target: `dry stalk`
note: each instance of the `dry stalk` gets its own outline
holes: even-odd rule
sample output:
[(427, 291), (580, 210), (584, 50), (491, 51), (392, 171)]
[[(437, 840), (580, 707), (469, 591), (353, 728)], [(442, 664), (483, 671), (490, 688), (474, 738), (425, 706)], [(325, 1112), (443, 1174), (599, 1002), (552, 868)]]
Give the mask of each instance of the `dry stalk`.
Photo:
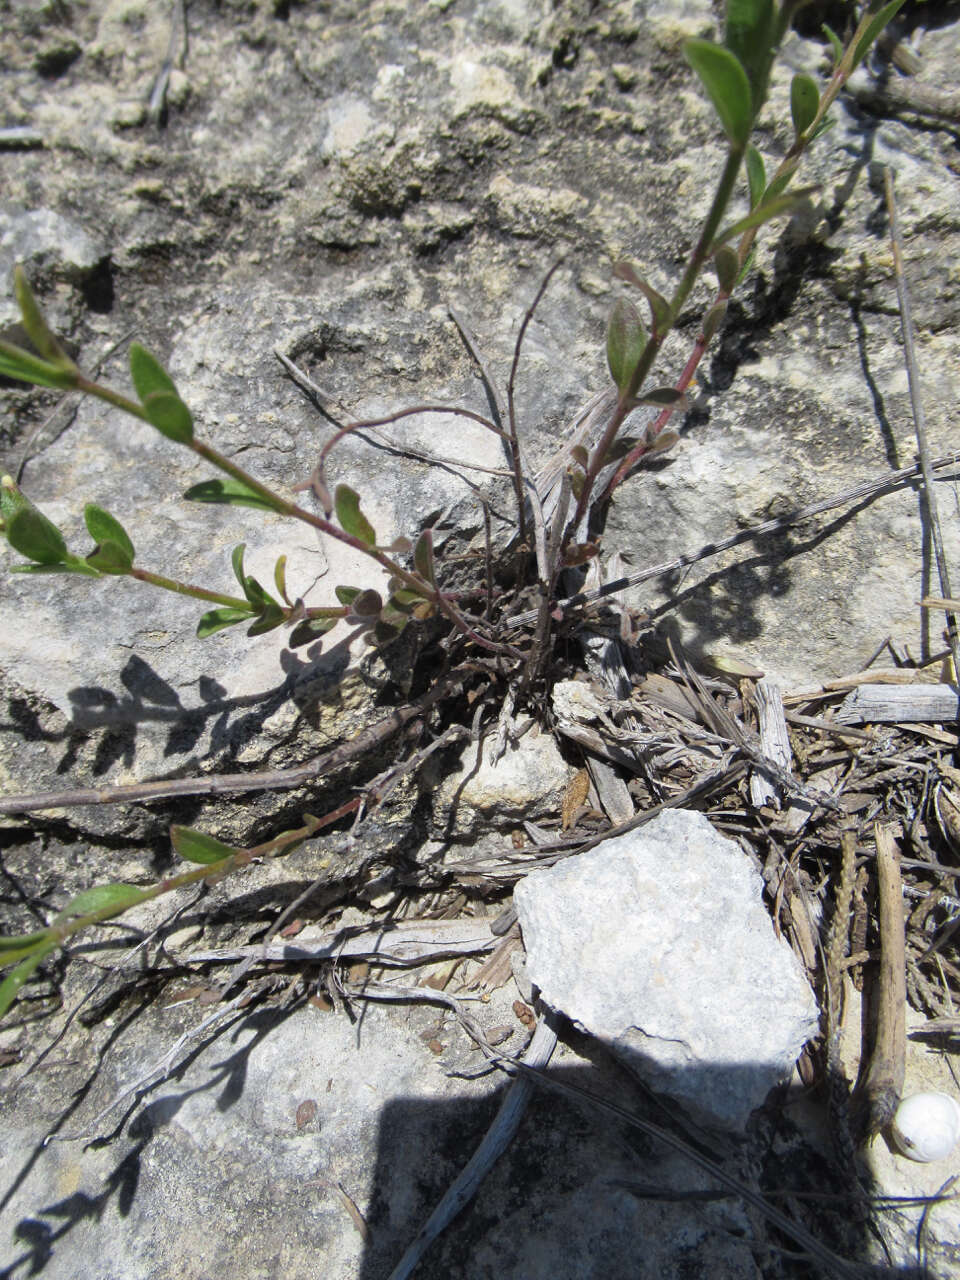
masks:
[(881, 955), (876, 994), (876, 1028), (872, 1051), (854, 1095), (855, 1129), (865, 1138), (873, 1136), (889, 1122), (899, 1102), (904, 1083), (906, 1046), (905, 1029), (906, 982), (904, 914), (898, 848), (888, 825), (877, 822), (874, 830), (877, 854), (877, 874)]

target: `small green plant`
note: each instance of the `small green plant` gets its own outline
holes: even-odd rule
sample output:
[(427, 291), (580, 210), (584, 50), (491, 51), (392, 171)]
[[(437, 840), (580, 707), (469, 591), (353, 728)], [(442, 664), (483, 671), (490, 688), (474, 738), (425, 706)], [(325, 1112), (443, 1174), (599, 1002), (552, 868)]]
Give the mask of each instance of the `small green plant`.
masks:
[[(332, 448), (349, 433), (369, 424), (354, 423), (332, 436), (309, 483), (324, 514), (316, 514), (258, 481), (196, 435), (192, 414), (163, 366), (137, 342), (130, 346), (131, 397), (87, 378), (50, 331), (21, 268), (15, 271), (15, 294), (33, 351), (0, 341), (0, 374), (35, 385), (88, 394), (147, 423), (174, 445), (189, 449), (222, 474), (192, 487), (184, 497), (193, 501), (246, 505), (301, 521), (363, 553), (388, 574), (386, 599), (377, 591), (342, 585), (336, 588), (337, 605), (311, 606), (288, 592), (284, 555), (274, 570), (275, 595), (245, 571), (243, 544), (233, 549), (233, 569), (242, 594), (227, 594), (168, 578), (139, 565), (133, 540), (115, 517), (91, 502), (83, 513), (94, 548), (83, 556), (70, 551), (61, 532), (7, 476), (0, 487), (0, 515), (8, 542), (28, 561), (14, 572), (129, 578), (211, 604), (196, 628), (200, 638), (243, 623), (252, 637), (287, 625), (294, 645), (317, 640), (342, 618), (366, 628), (376, 642), (396, 637), (409, 622), (444, 617), (461, 645), (450, 665), (480, 670), (471, 655), (478, 648), (495, 657), (512, 702), (531, 693), (547, 669), (556, 627), (562, 619), (556, 589), (560, 571), (595, 556), (604, 505), (644, 454), (672, 445), (677, 436), (665, 430), (708, 345), (723, 323), (727, 301), (748, 270), (759, 228), (796, 210), (813, 189), (790, 189), (805, 149), (829, 126), (828, 112), (846, 82), (905, 0), (867, 7), (846, 45), (829, 29), (833, 71), (825, 88), (803, 73), (793, 77), (790, 100), (794, 141), (770, 177), (751, 136), (766, 98), (773, 58), (802, 0), (729, 0), (723, 44), (691, 39), (683, 50), (716, 110), (728, 151), (707, 216), (671, 298), (664, 297), (628, 262), (617, 264), (614, 274), (646, 301), (649, 325), (627, 296), (613, 304), (605, 345), (615, 393), (595, 444), (570, 448), (561, 501), (548, 529), (534, 482), (523, 471), (513, 398), (513, 384), (525, 329), (543, 289), (520, 327), (507, 394), (506, 427), (467, 409), (425, 404), (401, 411), (383, 422), (416, 413), (461, 413), (503, 437), (510, 455), (520, 534), (512, 559), (519, 570), (498, 595), (501, 606), (528, 579), (535, 580), (539, 598), (536, 623), (524, 640), (498, 635), (489, 547), (485, 581), (466, 594), (444, 590), (430, 530), (383, 545), (363, 511), (359, 493), (344, 483), (328, 488), (324, 468)], [(282, 854), (343, 813), (342, 809), (248, 851), (233, 849), (189, 828), (172, 828), (173, 850), (199, 867), (145, 889), (113, 883), (81, 893), (45, 929), (24, 936), (0, 937), (0, 967), (14, 967), (0, 987), (0, 1018), (44, 959), (81, 929), (194, 880), (228, 875), (256, 857)], [(712, 262), (717, 286), (689, 360), (672, 386), (647, 386), (663, 344), (702, 273)], [(641, 404), (660, 406), (661, 413), (639, 442), (624, 441), (622, 428), (631, 413)], [(745, 172), (748, 211), (725, 224)], [(482, 617), (468, 611), (470, 599), (488, 602)]]

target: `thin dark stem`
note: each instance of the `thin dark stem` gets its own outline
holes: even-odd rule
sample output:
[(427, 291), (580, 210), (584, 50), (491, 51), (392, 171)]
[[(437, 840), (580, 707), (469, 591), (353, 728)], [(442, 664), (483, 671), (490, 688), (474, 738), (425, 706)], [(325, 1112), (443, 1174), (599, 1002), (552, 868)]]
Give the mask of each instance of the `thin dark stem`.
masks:
[(481, 499), (484, 518), (485, 544), (485, 619), (489, 624), (492, 619), (493, 579), (491, 541), (491, 525), (489, 505), (485, 500)]
[(514, 390), (523, 341), (528, 327), (553, 276), (564, 260), (559, 258), (549, 269), (543, 279), (532, 302), (523, 317), (514, 347), (514, 353), (507, 385), (507, 400), (510, 442), (515, 494), (518, 510), (519, 539), (522, 544), (526, 541), (526, 530), (523, 474), (516, 415)]
[(431, 404), (422, 404), (403, 409), (379, 418), (352, 422), (336, 431), (321, 451), (315, 474), (319, 477), (321, 483), (325, 486), (324, 467), (331, 450), (346, 436), (360, 430), (371, 429), (390, 424), (406, 417), (424, 414), (447, 414), (463, 417), (479, 423), (502, 439), (509, 440), (508, 434), (483, 415), (458, 406)]
[(451, 601), (442, 592), (438, 592), (436, 602), (442, 611), (466, 637), (481, 647), (490, 652), (520, 659), (524, 657), (523, 653), (512, 646), (494, 642), (485, 638), (476, 631), (469, 620), (454, 607)]
[(722, 218), (730, 202), (744, 155), (743, 146), (731, 146), (709, 210), (696, 245), (691, 253), (687, 266), (670, 302), (670, 324), (662, 331), (656, 330), (651, 334), (629, 385), (619, 398), (615, 411), (591, 457), (573, 518), (567, 528), (564, 543), (572, 538), (589, 510), (596, 481), (623, 422), (632, 409), (639, 391), (650, 372), (666, 337), (675, 322), (711, 251)]
[(475, 338), (459, 311), (452, 306), (448, 306), (448, 313), (454, 322), (469, 353), (477, 365), (496, 416), (497, 425), (501, 427), (508, 418), (501, 389), (486, 362)]
[(131, 568), (125, 576), (175, 593), (246, 612), (254, 615), (259, 611), (247, 599), (219, 593), (185, 583), (139, 568)]
[[(922, 491), (930, 526), (930, 535), (936, 561), (942, 594), (949, 599), (952, 595), (949, 571), (944, 549), (938, 508), (929, 459), (929, 450), (915, 349), (911, 302), (905, 278), (898, 215), (891, 169), (887, 166), (884, 170), (885, 195), (890, 224), (890, 233), (900, 312), (905, 361), (907, 367), (912, 411), (918, 446), (919, 463), (923, 478)], [(953, 611), (946, 611), (947, 637), (954, 664), (954, 680), (960, 680), (960, 646), (957, 617)]]
[(378, 548), (370, 546), (359, 538), (348, 533), (324, 517), (319, 516), (280, 496), (245, 472), (211, 446), (195, 438), (188, 444), (192, 450), (216, 467), (248, 487), (264, 499), (278, 513), (301, 521), (342, 542), (379, 563), (389, 575), (399, 578), (407, 587), (428, 599), (435, 599), (436, 592), (414, 573), (409, 572)]

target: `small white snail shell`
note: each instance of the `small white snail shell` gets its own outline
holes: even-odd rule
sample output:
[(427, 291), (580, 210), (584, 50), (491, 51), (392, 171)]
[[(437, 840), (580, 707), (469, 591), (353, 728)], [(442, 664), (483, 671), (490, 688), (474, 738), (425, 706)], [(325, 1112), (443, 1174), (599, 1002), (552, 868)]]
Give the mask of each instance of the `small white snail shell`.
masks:
[(960, 1138), (960, 1104), (952, 1096), (939, 1092), (924, 1092), (912, 1095), (901, 1101), (892, 1121), (891, 1132), (895, 1144), (904, 1155), (917, 1162), (932, 1162), (948, 1156)]

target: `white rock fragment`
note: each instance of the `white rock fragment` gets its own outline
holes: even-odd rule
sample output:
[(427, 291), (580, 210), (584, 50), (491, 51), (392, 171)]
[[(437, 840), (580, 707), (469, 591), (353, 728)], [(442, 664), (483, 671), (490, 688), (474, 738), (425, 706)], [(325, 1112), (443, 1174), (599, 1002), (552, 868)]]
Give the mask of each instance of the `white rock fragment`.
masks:
[(495, 763), (491, 760), (495, 745), (493, 735), (484, 740), (482, 757), (478, 767), (476, 745), (470, 742), (463, 751), (461, 769), (444, 780), (434, 796), (435, 822), (448, 834), (463, 835), (493, 824), (505, 828), (522, 820), (559, 814), (564, 790), (573, 770), (563, 759), (552, 737), (532, 731), (526, 734)]
[(673, 1096), (705, 1121), (740, 1129), (771, 1088), (788, 1074), (803, 1044), (817, 1029), (817, 1003), (789, 946), (776, 938), (761, 896), (762, 880), (740, 846), (715, 832), (703, 814), (675, 810), (666, 812), (643, 828), (605, 842), (597, 848), (530, 875), (516, 886), (514, 898), (524, 937), (529, 975), (546, 1001), (608, 1044), (620, 1058), (655, 1088)]

